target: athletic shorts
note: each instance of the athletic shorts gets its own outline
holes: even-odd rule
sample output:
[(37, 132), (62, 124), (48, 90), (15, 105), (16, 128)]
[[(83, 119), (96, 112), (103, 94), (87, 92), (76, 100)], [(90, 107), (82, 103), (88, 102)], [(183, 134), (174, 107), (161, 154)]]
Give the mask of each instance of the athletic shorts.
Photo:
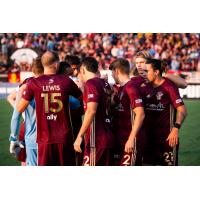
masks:
[(144, 165), (153, 165), (170, 166), (177, 166), (178, 164), (178, 153), (179, 145), (176, 145), (178, 146), (172, 148), (171, 145), (170, 147), (167, 141), (165, 144), (157, 144), (153, 143), (149, 144), (149, 141), (145, 149), (144, 154), (143, 161)]
[(38, 144), (38, 165), (41, 166), (74, 166), (76, 165), (75, 160), (75, 154), (73, 146), (69, 147), (69, 145), (63, 144)]
[(83, 165), (86, 166), (108, 166), (112, 165), (113, 152), (112, 149), (108, 148), (90, 148), (86, 147), (84, 153)]
[(136, 151), (134, 151), (131, 153), (126, 153), (124, 150), (124, 148), (120, 148), (120, 149), (117, 150), (119, 151), (115, 151), (114, 156), (114, 165), (117, 166), (133, 166), (135, 165), (136, 157)]

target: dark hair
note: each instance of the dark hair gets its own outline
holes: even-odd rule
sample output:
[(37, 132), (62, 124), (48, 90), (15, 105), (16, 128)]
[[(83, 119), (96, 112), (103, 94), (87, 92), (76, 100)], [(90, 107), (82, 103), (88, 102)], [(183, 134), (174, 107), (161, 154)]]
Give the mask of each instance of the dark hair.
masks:
[(83, 59), (81, 63), (81, 65), (85, 66), (87, 70), (93, 73), (97, 73), (98, 71), (98, 63), (96, 59), (92, 57), (87, 57)]
[(160, 75), (162, 76), (163, 71), (165, 71), (165, 65), (163, 61), (161, 60), (149, 58), (146, 60), (146, 64), (151, 64), (152, 68), (155, 70), (159, 70)]
[(80, 65), (80, 60), (78, 56), (72, 55), (66, 55), (64, 61), (65, 59), (65, 63), (66, 61), (70, 66), (73, 65)]
[[(72, 71), (70, 66), (67, 62), (61, 61), (59, 64), (59, 69), (57, 73), (58, 74), (64, 74), (71, 75)], [(71, 74), (70, 72), (71, 70)]]
[(37, 58), (33, 60), (32, 67), (32, 72), (37, 75), (43, 74), (44, 72), (44, 68), (41, 61), (41, 57), (37, 57)]
[(130, 71), (130, 65), (128, 60), (122, 58), (118, 58), (120, 59), (117, 59), (110, 64), (109, 68), (110, 70), (114, 70), (119, 69), (121, 73), (129, 75)]

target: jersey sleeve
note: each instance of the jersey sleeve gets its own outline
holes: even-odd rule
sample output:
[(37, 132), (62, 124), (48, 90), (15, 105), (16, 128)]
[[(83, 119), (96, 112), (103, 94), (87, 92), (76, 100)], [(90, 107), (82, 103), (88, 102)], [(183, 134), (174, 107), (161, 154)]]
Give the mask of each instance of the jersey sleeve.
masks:
[(168, 91), (169, 97), (173, 106), (175, 107), (173, 108), (176, 108), (180, 106), (184, 105), (184, 103), (181, 97), (180, 98), (180, 94), (177, 87), (173, 84), (171, 84), (173, 83), (169, 84)]
[(22, 98), (23, 98), (28, 101), (31, 101), (34, 97), (34, 91), (31, 86), (31, 82), (29, 82), (28, 84), (27, 82), (27, 87), (25, 89), (22, 94)]
[(86, 91), (86, 103), (91, 102), (97, 102), (98, 104), (100, 96), (100, 95), (97, 89), (94, 84), (90, 83), (92, 82), (87, 82), (85, 86), (87, 87), (85, 87)]
[(75, 81), (73, 81), (70, 79), (69, 78), (70, 84), (70, 95), (71, 95), (76, 98), (80, 98), (82, 96), (82, 92), (81, 91), (78, 87), (74, 82)]
[(130, 104), (133, 109), (137, 107), (143, 107), (143, 101), (141, 96), (137, 88), (132, 85), (129, 85), (126, 90), (129, 98), (130, 100)]

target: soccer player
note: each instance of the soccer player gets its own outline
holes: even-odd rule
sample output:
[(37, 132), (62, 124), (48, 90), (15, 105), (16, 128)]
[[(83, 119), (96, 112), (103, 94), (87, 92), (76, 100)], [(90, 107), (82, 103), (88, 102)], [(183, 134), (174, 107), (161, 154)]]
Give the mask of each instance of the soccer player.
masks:
[(142, 99), (137, 89), (131, 80), (129, 76), (130, 68), (129, 62), (125, 59), (120, 58), (111, 63), (110, 68), (112, 70), (115, 81), (120, 84), (117, 94), (114, 98), (114, 102), (116, 103), (113, 119), (113, 132), (115, 136), (116, 140), (116, 151), (115, 153), (118, 158), (117, 165), (128, 166), (135, 165), (135, 161), (137, 153), (136, 152), (136, 137), (142, 125), (145, 116), (143, 106)]
[[(35, 104), (35, 100), (33, 99), (25, 110), (24, 112), (25, 114), (25, 138), (26, 158), (26, 165), (29, 166), (36, 166), (37, 164), (37, 153), (36, 132), (36, 121)], [(11, 146), (11, 154), (14, 150), (14, 145), (17, 141), (19, 132), (19, 128), (21, 113), (19, 113), (14, 107), (14, 109), (11, 121), (11, 134), (9, 139), (11, 143), (10, 148)], [(40, 76), (44, 73), (44, 69), (41, 62), (41, 57), (39, 57), (33, 62), (32, 69), (35, 78)], [(21, 85), (18, 96), (17, 100), (18, 102), (21, 97), (21, 95), (26, 86), (26, 84), (33, 78), (27, 78)]]
[(105, 84), (104, 80), (100, 79), (98, 73), (98, 62), (93, 57), (87, 57), (82, 61), (80, 71), (82, 78), (85, 83), (84, 96), (84, 103), (85, 113), (83, 122), (80, 130), (74, 144), (74, 149), (78, 152), (82, 152), (81, 144), (85, 135), (85, 141), (84, 158), (83, 165), (88, 166), (86, 165), (93, 166), (102, 166), (111, 165), (112, 156), (113, 140), (113, 136), (110, 130), (106, 121), (107, 119), (107, 110), (109, 105), (107, 101), (109, 97), (107, 91), (106, 93), (107, 88)]
[(150, 84), (146, 86), (145, 97), (146, 97), (145, 102), (145, 122), (147, 141), (147, 145), (145, 151), (144, 158), (144, 162), (148, 165), (166, 165), (164, 166), (177, 165), (178, 163), (178, 138), (179, 130), (185, 118), (187, 113), (186, 108), (181, 98), (178, 90), (174, 83), (167, 79), (162, 77), (163, 70), (162, 61), (155, 59), (147, 59), (146, 62), (147, 72), (147, 77)]
[(42, 56), (41, 60), (44, 67), (44, 75), (33, 79), (28, 83), (20, 101), (17, 105), (18, 112), (23, 112), (33, 98), (35, 98), (36, 106), (37, 132), (38, 154), (38, 165), (75, 165), (75, 153), (73, 147), (73, 136), (69, 110), (69, 95), (79, 98), (82, 94), (81, 92), (73, 81), (64, 75), (56, 75), (59, 67), (59, 58), (56, 52), (50, 51), (46, 51)]
[[(132, 79), (136, 85), (137, 84), (139, 86), (148, 81), (146, 76), (145, 69), (146, 71), (146, 66), (145, 64), (147, 59), (152, 57), (148, 51), (138, 51), (135, 57), (135, 66), (136, 66), (135, 70), (134, 70)], [(181, 77), (170, 74), (164, 73), (166, 69), (166, 67), (164, 71), (163, 69), (163, 77), (167, 78), (173, 82), (179, 88), (185, 89), (187, 86), (187, 85), (186, 81), (182, 78)]]
[[(152, 57), (148, 51), (138, 51), (135, 57), (135, 63), (136, 69), (135, 67), (134, 75), (131, 79), (136, 87), (137, 87), (143, 99), (145, 98), (145, 95), (143, 95), (143, 91), (145, 90), (146, 84), (148, 82), (147, 77), (145, 70), (146, 70), (146, 66), (145, 64), (147, 59)], [(145, 135), (145, 129), (144, 124), (143, 124), (138, 134), (137, 141), (137, 152), (136, 165), (142, 165), (143, 155), (146, 140)], [(170, 74), (164, 73), (163, 76), (164, 76), (170, 80), (175, 83), (176, 86), (183, 89), (187, 87), (187, 84), (185, 80), (178, 76), (177, 76)]]

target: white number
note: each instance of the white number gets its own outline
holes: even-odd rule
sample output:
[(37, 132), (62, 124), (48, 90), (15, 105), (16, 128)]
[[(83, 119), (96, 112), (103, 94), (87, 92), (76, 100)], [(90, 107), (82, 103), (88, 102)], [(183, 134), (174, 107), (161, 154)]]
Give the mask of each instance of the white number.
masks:
[(89, 166), (89, 156), (85, 156), (84, 158), (85, 162), (84, 161), (84, 166)]
[(124, 155), (124, 159), (126, 159), (123, 163), (124, 166), (129, 166), (130, 164), (130, 157), (131, 159), (130, 155), (126, 155), (128, 154)]

